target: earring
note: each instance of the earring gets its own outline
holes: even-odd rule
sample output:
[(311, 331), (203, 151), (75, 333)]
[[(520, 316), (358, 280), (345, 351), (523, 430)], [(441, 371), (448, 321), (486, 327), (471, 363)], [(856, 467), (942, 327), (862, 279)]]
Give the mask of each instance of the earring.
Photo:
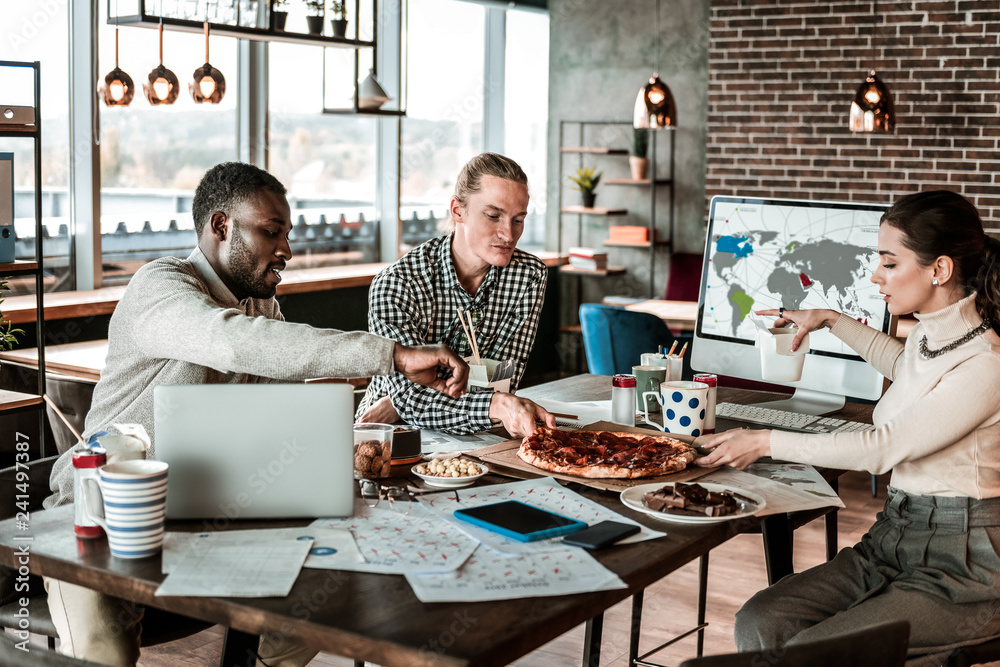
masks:
[(936, 287), (937, 286), (939, 286), (939, 282), (937, 278), (934, 278), (932, 281), (932, 285)]

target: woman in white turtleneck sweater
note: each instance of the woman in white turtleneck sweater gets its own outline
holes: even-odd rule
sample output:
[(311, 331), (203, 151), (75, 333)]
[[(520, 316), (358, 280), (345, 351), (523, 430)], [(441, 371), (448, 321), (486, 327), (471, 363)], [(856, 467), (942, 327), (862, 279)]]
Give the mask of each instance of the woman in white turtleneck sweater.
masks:
[(878, 285), (891, 314), (914, 313), (919, 322), (909, 334), (906, 345), (833, 310), (759, 311), (778, 318), (775, 327), (793, 323), (799, 327), (793, 350), (808, 331), (826, 327), (893, 382), (873, 413), (875, 431), (815, 436), (768, 430), (739, 430), (722, 433), (704, 445), (712, 451), (695, 463), (743, 468), (762, 456), (834, 468), (892, 473), (886, 507), (859, 545), (841, 551), (833, 561), (796, 575), (791, 575), (753, 597), (736, 616), (736, 639), (739, 650), (758, 650), (830, 637), (888, 620), (907, 620), (911, 623), (910, 654), (913, 664), (937, 664), (958, 646), (1000, 636), (1000, 422), (1000, 338), (992, 327), (1000, 324), (1000, 243), (986, 236), (974, 205), (953, 192), (935, 191), (903, 196), (881, 219), (878, 247), (881, 263), (870, 280)]

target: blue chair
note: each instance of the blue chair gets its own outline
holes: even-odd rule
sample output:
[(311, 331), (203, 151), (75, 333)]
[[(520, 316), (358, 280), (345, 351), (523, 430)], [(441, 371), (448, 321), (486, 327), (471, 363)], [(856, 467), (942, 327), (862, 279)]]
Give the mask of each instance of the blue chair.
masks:
[(631, 373), (632, 366), (641, 363), (640, 354), (647, 352), (656, 352), (659, 346), (669, 349), (675, 338), (660, 317), (647, 313), (630, 311), (623, 308), (598, 304), (581, 304), (579, 313), (587, 362), (591, 374), (612, 375), (620, 373)]

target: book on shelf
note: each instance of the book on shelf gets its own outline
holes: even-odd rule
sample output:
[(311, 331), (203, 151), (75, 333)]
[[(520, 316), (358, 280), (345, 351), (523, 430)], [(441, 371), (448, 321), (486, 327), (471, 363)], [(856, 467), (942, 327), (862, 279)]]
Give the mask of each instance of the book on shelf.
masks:
[[(616, 244), (647, 244), (650, 240), (650, 233), (649, 227), (628, 225), (616, 225), (609, 227), (609, 234), (608, 243)], [(653, 240), (656, 241), (656, 230), (653, 230)]]
[(604, 252), (599, 252), (592, 248), (573, 247), (569, 249), (569, 264), (576, 268), (584, 270), (603, 270), (607, 268), (608, 262), (608, 255)]

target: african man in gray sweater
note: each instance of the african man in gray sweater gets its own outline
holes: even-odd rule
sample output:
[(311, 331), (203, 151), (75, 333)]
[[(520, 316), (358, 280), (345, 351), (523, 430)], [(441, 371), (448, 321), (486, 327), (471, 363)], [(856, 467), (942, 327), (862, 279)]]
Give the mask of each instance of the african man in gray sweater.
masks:
[[(368, 377), (399, 372), (411, 380), (457, 398), (465, 389), (468, 367), (445, 346), (409, 347), (366, 332), (344, 332), (285, 322), (274, 297), (284, 267), (292, 255), (288, 240), (292, 225), (285, 187), (273, 176), (251, 165), (233, 162), (218, 165), (205, 174), (196, 191), (192, 209), (199, 245), (187, 259), (162, 258), (145, 265), (133, 276), (110, 321), (107, 362), (87, 416), (84, 438), (115, 423), (143, 424), (155, 446), (153, 422), (153, 388), (159, 384), (228, 384), (301, 381), (310, 377)], [(50, 609), (61, 640), (61, 652), (104, 664), (134, 667), (139, 655), (139, 623), (142, 613), (122, 614), (126, 602), (83, 587), (46, 578)], [(58, 459), (51, 477), (52, 495), (44, 502), (47, 508), (73, 501), (71, 451)], [(261, 644), (260, 652), (267, 665), (289, 667), (306, 664), (314, 653), (286, 642), (281, 646)]]

